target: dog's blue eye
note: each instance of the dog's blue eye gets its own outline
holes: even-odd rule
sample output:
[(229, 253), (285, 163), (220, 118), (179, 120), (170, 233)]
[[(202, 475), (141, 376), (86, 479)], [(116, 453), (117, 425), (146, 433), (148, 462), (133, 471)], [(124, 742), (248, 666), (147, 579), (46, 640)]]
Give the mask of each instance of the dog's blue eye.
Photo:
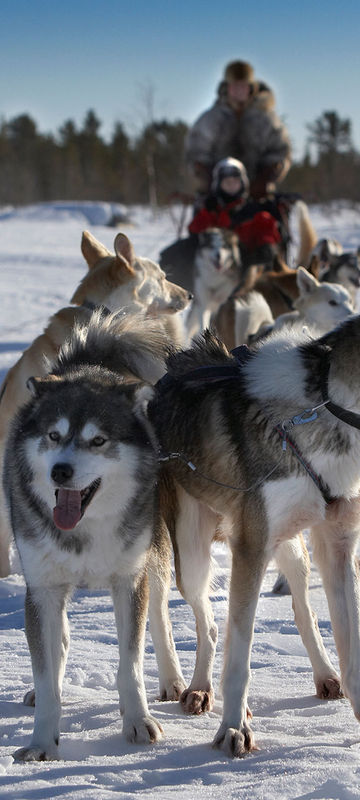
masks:
[(91, 442), (91, 446), (92, 445), (96, 447), (101, 447), (104, 443), (105, 445), (106, 440), (105, 438), (100, 436), (96, 436)]
[(54, 442), (59, 442), (60, 440), (60, 434), (56, 431), (50, 431), (48, 435), (50, 440)]

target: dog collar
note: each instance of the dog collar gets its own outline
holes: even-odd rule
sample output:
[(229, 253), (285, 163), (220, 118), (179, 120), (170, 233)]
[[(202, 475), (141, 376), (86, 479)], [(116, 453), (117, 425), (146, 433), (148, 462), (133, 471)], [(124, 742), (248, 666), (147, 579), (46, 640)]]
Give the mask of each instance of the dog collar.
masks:
[(101, 310), (103, 316), (108, 316), (112, 313), (107, 307), (107, 306), (100, 304), (96, 304), (92, 301), (84, 300), (81, 306), (91, 311), (94, 311)]

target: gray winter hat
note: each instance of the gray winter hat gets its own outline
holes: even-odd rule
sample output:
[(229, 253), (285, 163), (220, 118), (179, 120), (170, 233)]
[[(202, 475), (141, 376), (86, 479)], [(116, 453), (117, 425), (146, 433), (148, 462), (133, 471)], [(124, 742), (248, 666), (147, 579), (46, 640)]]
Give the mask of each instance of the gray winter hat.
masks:
[(212, 176), (212, 183), (211, 188), (213, 192), (216, 192), (222, 179), (229, 176), (239, 177), (242, 181), (244, 194), (249, 192), (249, 181), (244, 164), (240, 161), (232, 157), (228, 157), (218, 161), (213, 169)]

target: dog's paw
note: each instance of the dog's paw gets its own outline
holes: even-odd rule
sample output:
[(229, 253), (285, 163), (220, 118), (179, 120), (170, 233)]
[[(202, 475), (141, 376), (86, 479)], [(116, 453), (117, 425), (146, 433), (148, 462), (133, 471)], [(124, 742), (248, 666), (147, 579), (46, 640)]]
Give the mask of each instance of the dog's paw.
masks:
[(58, 760), (58, 750), (57, 746), (46, 748), (34, 746), (19, 748), (13, 755), (14, 760), (18, 762), (45, 761)]
[(181, 702), (184, 712), (188, 714), (199, 715), (207, 711), (211, 711), (214, 704), (214, 692), (211, 687), (209, 691), (197, 690), (193, 690), (189, 688), (182, 692), (181, 698)]
[(223, 723), (220, 727), (213, 741), (213, 747), (216, 747), (220, 749), (230, 758), (240, 758), (258, 749), (255, 744), (254, 737), (251, 729), (247, 723), (243, 723), (239, 729), (228, 727), (226, 723)]
[(159, 697), (160, 701), (178, 701), (180, 698), (185, 688), (185, 684), (182, 678), (178, 678), (160, 687), (160, 695)]
[(147, 714), (147, 716), (136, 718), (128, 718), (124, 717), (123, 728), (123, 732), (127, 740), (130, 742), (141, 744), (149, 744), (157, 742), (162, 738), (163, 733), (163, 729), (159, 722), (153, 717)]
[(341, 687), (340, 679), (335, 675), (333, 675), (321, 680), (316, 681), (316, 695), (319, 699), (332, 700), (340, 699), (344, 697), (344, 694)]
[(24, 695), (23, 702), (26, 706), (35, 707), (35, 690), (33, 689), (31, 690), (30, 690)]

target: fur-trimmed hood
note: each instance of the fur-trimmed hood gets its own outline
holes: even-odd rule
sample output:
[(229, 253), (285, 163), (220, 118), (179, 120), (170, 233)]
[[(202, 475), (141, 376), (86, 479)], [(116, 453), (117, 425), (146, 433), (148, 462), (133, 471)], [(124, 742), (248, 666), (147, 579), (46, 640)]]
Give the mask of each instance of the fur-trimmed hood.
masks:
[[(245, 106), (254, 105), (260, 110), (264, 112), (269, 112), (275, 110), (275, 96), (271, 88), (265, 83), (261, 81), (256, 81), (250, 85), (252, 90), (248, 103)], [(221, 104), (228, 104), (227, 95), (227, 89), (228, 85), (226, 81), (221, 81), (217, 90), (217, 102)]]

